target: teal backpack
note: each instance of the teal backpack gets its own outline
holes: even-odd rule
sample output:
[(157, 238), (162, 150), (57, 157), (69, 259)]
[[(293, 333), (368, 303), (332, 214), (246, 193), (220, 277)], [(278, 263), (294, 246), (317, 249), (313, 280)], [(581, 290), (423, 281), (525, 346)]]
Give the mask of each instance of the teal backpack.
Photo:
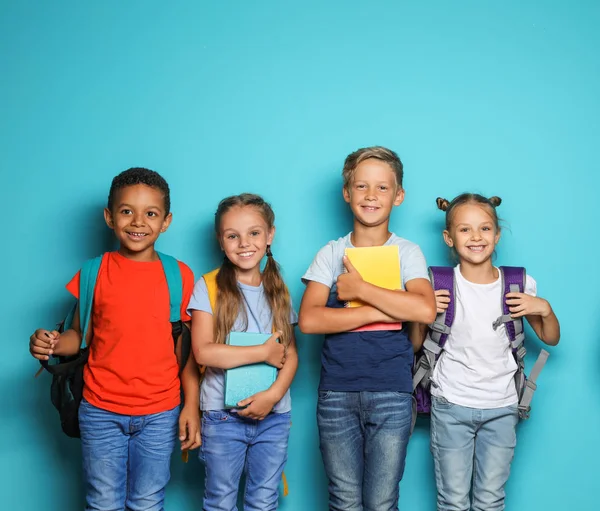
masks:
[[(51, 392), (51, 401), (59, 413), (63, 432), (70, 437), (76, 438), (80, 437), (78, 412), (83, 390), (83, 371), (89, 355), (89, 348), (86, 344), (86, 337), (89, 327), (97, 277), (104, 256), (99, 256), (85, 262), (80, 271), (79, 298), (79, 314), (82, 342), (79, 352), (75, 355), (62, 357), (52, 357), (46, 361), (40, 361), (43, 367), (52, 375)], [(183, 325), (180, 313), (183, 294), (183, 284), (179, 265), (176, 259), (165, 254), (158, 253), (165, 275), (169, 291), (170, 317), (175, 352), (180, 352), (179, 361), (179, 370), (180, 374), (185, 366), (191, 352), (191, 336), (188, 328)], [(71, 327), (77, 303), (58, 327), (58, 332), (63, 332)]]

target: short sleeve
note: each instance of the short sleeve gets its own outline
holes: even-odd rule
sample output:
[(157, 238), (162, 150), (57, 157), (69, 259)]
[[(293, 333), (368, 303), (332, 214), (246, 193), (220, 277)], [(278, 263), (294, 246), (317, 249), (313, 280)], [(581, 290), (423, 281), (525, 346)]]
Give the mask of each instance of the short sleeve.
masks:
[(405, 288), (406, 283), (412, 280), (421, 278), (429, 280), (426, 260), (419, 246), (414, 244), (401, 259), (402, 284)]
[(330, 288), (334, 285), (334, 272), (333, 249), (333, 244), (328, 244), (319, 250), (312, 263), (302, 278), (302, 281), (306, 284), (310, 281), (314, 281), (323, 284)]
[(290, 324), (295, 326), (298, 322), (298, 315), (296, 310), (295, 310), (293, 302), (291, 303), (290, 316)]
[(77, 272), (76, 274), (69, 282), (66, 286), (67, 291), (73, 295), (76, 299), (79, 299), (80, 276), (80, 272)]
[(208, 293), (207, 287), (204, 278), (200, 278), (196, 283), (193, 289), (189, 303), (187, 309), (187, 313), (190, 317), (194, 310), (202, 311), (211, 314), (213, 313), (209, 298)]
[(188, 312), (188, 304), (189, 304), (194, 286), (194, 276), (192, 271), (184, 262), (178, 261), (182, 278), (183, 284), (183, 293), (181, 305), (181, 312), (180, 312), (182, 321), (186, 322), (191, 320), (191, 316)]
[(530, 276), (526, 274), (525, 286), (524, 293), (533, 296), (537, 296), (537, 284), (535, 280)]

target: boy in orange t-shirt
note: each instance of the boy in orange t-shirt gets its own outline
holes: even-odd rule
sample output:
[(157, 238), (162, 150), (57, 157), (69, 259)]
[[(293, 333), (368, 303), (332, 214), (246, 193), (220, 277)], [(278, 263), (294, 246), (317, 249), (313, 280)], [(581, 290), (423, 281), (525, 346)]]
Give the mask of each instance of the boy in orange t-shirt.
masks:
[[(86, 341), (90, 347), (89, 358), (84, 371), (84, 391), (79, 413), (84, 479), (86, 487), (86, 510), (142, 509), (147, 510), (162, 510), (166, 485), (170, 477), (170, 458), (179, 432), (182, 450), (199, 447), (199, 372), (192, 356), (188, 359), (180, 380), (169, 318), (169, 290), (162, 266), (154, 246), (160, 234), (168, 229), (172, 219), (168, 184), (157, 172), (141, 168), (131, 168), (113, 179), (104, 216), (119, 241), (119, 250), (104, 254), (96, 283), (90, 329)], [(63, 333), (39, 329), (30, 337), (30, 352), (36, 359), (47, 360), (51, 355), (75, 355), (80, 349), (82, 335), (77, 310), (71, 328)], [(186, 310), (194, 285), (193, 272), (179, 261), (183, 284), (181, 319), (186, 323), (191, 320)], [(66, 287), (77, 299), (79, 292), (79, 272)], [(185, 403), (180, 413), (180, 384), (184, 389)]]

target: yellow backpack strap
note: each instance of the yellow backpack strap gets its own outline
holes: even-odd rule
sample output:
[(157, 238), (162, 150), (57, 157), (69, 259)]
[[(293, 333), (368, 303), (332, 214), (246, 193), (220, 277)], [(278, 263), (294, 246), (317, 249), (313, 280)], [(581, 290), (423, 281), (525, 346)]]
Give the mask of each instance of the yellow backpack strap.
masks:
[(283, 491), (283, 496), (286, 497), (287, 497), (289, 493), (288, 482), (287, 484), (287, 479), (284, 472), (282, 472)]
[(217, 294), (218, 291), (217, 286), (216, 278), (220, 268), (216, 269), (203, 275), (207, 288), (208, 295), (211, 308), (214, 314), (216, 308)]
[[(216, 309), (216, 306), (218, 290), (217, 285), (216, 278), (220, 268), (216, 269), (203, 275), (203, 278), (206, 284), (209, 301), (213, 313), (213, 315)], [(201, 377), (203, 377), (205, 370), (205, 366), (200, 366)]]

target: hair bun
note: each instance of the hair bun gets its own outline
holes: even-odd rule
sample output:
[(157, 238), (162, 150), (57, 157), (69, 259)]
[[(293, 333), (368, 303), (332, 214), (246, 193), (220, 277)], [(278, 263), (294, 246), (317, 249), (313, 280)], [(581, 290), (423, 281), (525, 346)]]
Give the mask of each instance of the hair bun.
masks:
[(489, 201), (492, 206), (495, 207), (499, 206), (501, 204), (502, 200), (501, 198), (497, 196), (494, 196), (489, 198)]
[(437, 206), (440, 210), (445, 211), (447, 210), (450, 204), (450, 202), (446, 199), (439, 197), (436, 200), (436, 202)]

